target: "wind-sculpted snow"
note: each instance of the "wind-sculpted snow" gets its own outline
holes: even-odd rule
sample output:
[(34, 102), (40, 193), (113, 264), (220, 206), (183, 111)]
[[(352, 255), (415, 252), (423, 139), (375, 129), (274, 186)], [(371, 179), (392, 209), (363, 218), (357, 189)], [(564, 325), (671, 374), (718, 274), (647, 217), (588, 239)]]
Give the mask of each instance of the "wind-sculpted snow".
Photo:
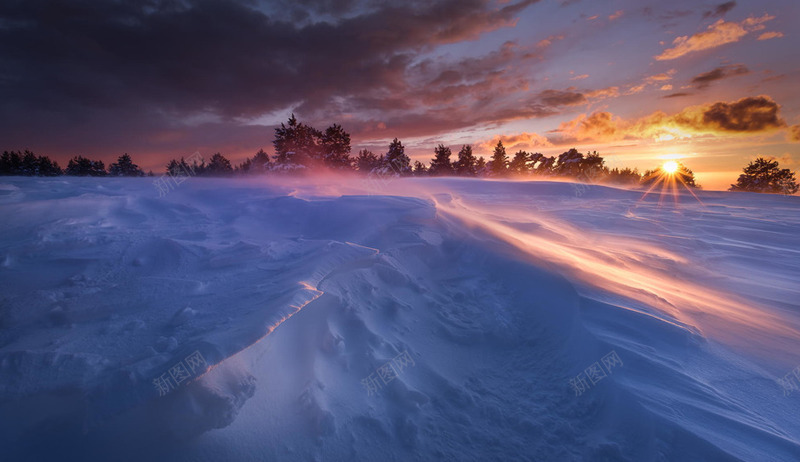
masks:
[(700, 203), (686, 193), (678, 205), (638, 192), (595, 186), (576, 188), (567, 183), (434, 179), (361, 182), (350, 177), (262, 180), (189, 179), (161, 198), (149, 179), (1, 179), (0, 184), (0, 362), (0, 442), (7, 460), (796, 460), (800, 452), (800, 393), (779, 382), (800, 365), (798, 314), (800, 294), (800, 204), (795, 197), (699, 192)]

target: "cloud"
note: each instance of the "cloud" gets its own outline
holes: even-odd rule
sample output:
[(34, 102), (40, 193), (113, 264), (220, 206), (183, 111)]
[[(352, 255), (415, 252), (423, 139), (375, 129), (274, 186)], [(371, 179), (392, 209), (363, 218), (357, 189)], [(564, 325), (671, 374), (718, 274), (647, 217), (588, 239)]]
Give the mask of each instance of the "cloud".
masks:
[(709, 106), (680, 114), (678, 120), (683, 123), (699, 130), (710, 129), (712, 131), (734, 133), (756, 133), (765, 132), (784, 127), (786, 123), (779, 117), (779, 105), (767, 96), (743, 98), (733, 103), (719, 102)]
[(572, 106), (582, 104), (586, 102), (586, 97), (584, 94), (572, 91), (546, 90), (538, 94), (538, 96), (544, 105), (552, 107), (565, 106)]
[(660, 90), (665, 91), (671, 91), (673, 88), (674, 87), (670, 84), (666, 84), (668, 85), (663, 85), (660, 89)]
[(790, 141), (795, 142), (800, 142), (800, 124), (796, 125), (794, 125), (789, 127), (787, 135), (787, 137)]
[(541, 49), (547, 48), (551, 46), (554, 42), (565, 39), (564, 35), (552, 35), (540, 41), (536, 44), (536, 48)]
[(570, 140), (583, 141), (590, 140), (595, 141), (599, 141), (621, 139), (624, 137), (624, 129), (625, 123), (620, 119), (614, 117), (610, 112), (596, 112), (589, 115), (583, 114), (572, 120), (561, 124), (554, 132), (559, 133)]
[(585, 95), (588, 98), (595, 99), (599, 99), (614, 98), (619, 96), (619, 87), (615, 86), (605, 88), (586, 92)]
[(536, 133), (529, 133), (525, 132), (514, 135), (498, 135), (488, 140), (476, 143), (480, 151), (491, 152), (500, 140), (508, 152), (512, 153), (521, 150), (531, 151), (540, 148), (545, 148), (553, 146), (546, 137)]
[(662, 73), (651, 76), (645, 79), (647, 83), (661, 82), (662, 81), (671, 80), (676, 71), (674, 70), (670, 70), (670, 71), (666, 73)]
[(765, 14), (764, 16), (747, 18), (741, 22), (726, 22), (722, 19), (715, 22), (704, 31), (691, 36), (679, 36), (673, 42), (673, 46), (654, 58), (659, 61), (676, 59), (691, 53), (714, 48), (730, 43), (736, 42), (751, 32), (765, 29), (763, 24), (775, 18)]
[(645, 90), (646, 86), (646, 84), (641, 84), (639, 85), (633, 86), (630, 88), (628, 90), (625, 94), (626, 95), (632, 95), (640, 93)]
[(678, 92), (667, 95), (666, 95), (662, 98), (676, 98), (688, 96), (691, 96), (691, 93), (681, 92)]
[(629, 87), (625, 94), (626, 95), (634, 95), (642, 92), (653, 85), (663, 85), (663, 82), (670, 81), (677, 72), (674, 68), (666, 72), (648, 76), (640, 83)]
[(657, 19), (663, 21), (671, 22), (677, 19), (684, 18), (690, 16), (694, 14), (694, 10), (670, 10), (656, 13), (655, 8), (647, 6), (642, 10), (645, 17)]
[(781, 32), (772, 31), (768, 32), (765, 32), (761, 34), (758, 38), (759, 41), (769, 40), (771, 39), (784, 37), (784, 34)]
[(611, 21), (615, 20), (623, 16), (624, 12), (623, 10), (619, 10), (614, 13), (610, 15), (609, 15), (608, 19)]
[(625, 120), (607, 112), (596, 112), (589, 115), (584, 114), (561, 124), (553, 133), (559, 134), (550, 141), (558, 144), (570, 140), (605, 142), (618, 141), (626, 139), (649, 139), (663, 140), (701, 135), (723, 136), (738, 135), (752, 135), (768, 133), (785, 128), (787, 123), (779, 116), (779, 105), (767, 96), (745, 97), (735, 102), (718, 102), (706, 105), (688, 107), (673, 116), (660, 111), (635, 120)]
[(711, 85), (713, 82), (736, 76), (745, 75), (750, 72), (746, 66), (739, 64), (720, 67), (714, 69), (696, 76), (691, 81), (692, 85), (699, 89), (704, 89)]
[(715, 17), (721, 17), (731, 10), (736, 6), (736, 1), (729, 1), (718, 5), (712, 10), (705, 12), (703, 15), (704, 18)]
[(581, 80), (585, 79), (589, 77), (589, 74), (580, 74), (582, 75), (577, 75), (573, 77), (570, 78), (570, 80)]
[[(553, 112), (536, 101), (521, 105), (511, 97), (516, 92), (525, 96), (530, 75), (526, 62), (536, 59), (535, 50), (504, 43), (500, 50), (470, 59), (444, 59), (437, 65), (419, 66), (419, 60), (440, 46), (475, 39), (483, 34), (515, 25), (520, 12), (538, 0), (447, 0), (396, 2), (357, 0), (285, 1), (150, 0), (146, 2), (104, 2), (53, 0), (44, 9), (39, 2), (0, 2), (0, 18), (13, 18), (13, 27), (0, 27), (0, 44), (15, 43), (14, 47), (0, 45), (0, 121), (0, 138), (13, 145), (42, 138), (34, 133), (48, 132), (49, 143), (64, 150), (79, 149), (107, 135), (113, 149), (153, 148), (142, 140), (154, 129), (181, 134), (183, 144), (197, 138), (199, 131), (182, 123), (204, 114), (216, 120), (213, 129), (205, 122), (206, 132), (246, 133), (251, 143), (259, 129), (261, 139), (271, 140), (271, 129), (263, 127), (238, 128), (268, 115), (295, 110), (302, 119), (314, 123), (345, 122), (349, 131), (366, 130), (381, 122), (418, 132), (457, 128), (457, 124), (484, 123)], [(427, 103), (431, 106), (419, 123), (429, 122), (428, 129), (411, 121)], [(398, 130), (393, 135), (408, 136)]]

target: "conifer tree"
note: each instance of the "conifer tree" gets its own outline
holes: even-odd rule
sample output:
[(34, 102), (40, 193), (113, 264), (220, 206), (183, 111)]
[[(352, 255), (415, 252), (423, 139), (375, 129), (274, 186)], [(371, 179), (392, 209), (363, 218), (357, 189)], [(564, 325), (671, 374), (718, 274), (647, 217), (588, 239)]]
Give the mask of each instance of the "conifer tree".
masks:
[(458, 159), (454, 164), (455, 173), (460, 176), (475, 176), (477, 173), (477, 160), (473, 153), (471, 145), (463, 145), (458, 154)]
[(476, 171), (476, 175), (483, 176), (487, 174), (487, 163), (484, 157), (482, 156), (476, 160), (475, 167)]
[(428, 170), (428, 174), (434, 176), (441, 176), (450, 175), (453, 173), (453, 169), (450, 158), (451, 156), (451, 149), (441, 144), (440, 144), (434, 149), (435, 155), (431, 162), (430, 168)]
[(788, 169), (780, 169), (778, 162), (760, 157), (743, 169), (744, 173), (739, 176), (736, 184), (731, 185), (729, 191), (745, 191), (763, 193), (771, 193), (791, 195), (797, 193), (800, 188), (795, 178), (795, 173)]
[(492, 176), (503, 176), (507, 174), (507, 169), (508, 159), (505, 148), (502, 143), (502, 141), (498, 141), (498, 143), (494, 149), (491, 162), (491, 168), (490, 168)]
[(288, 125), (281, 123), (281, 127), (275, 128), (275, 137), (273, 143), (275, 150), (275, 160), (278, 165), (287, 165), (291, 164), (308, 166), (320, 159), (319, 141), (322, 135), (318, 130), (297, 121), (293, 113), (288, 121)]
[(334, 168), (349, 168), (352, 164), (352, 160), (350, 157), (351, 147), (350, 143), (351, 141), (350, 134), (345, 131), (340, 125), (334, 124), (326, 129), (325, 133), (321, 136), (320, 147), (324, 164), (329, 167)]
[(119, 157), (116, 162), (109, 165), (109, 175), (114, 176), (118, 176), (139, 177), (144, 176), (144, 172), (135, 164), (133, 162), (131, 156), (125, 153)]
[(411, 174), (410, 158), (405, 153), (404, 147), (400, 141), (396, 137), (390, 144), (388, 152), (386, 153), (382, 167), (387, 175), (394, 173), (402, 176)]
[(355, 160), (355, 165), (358, 171), (364, 173), (369, 173), (374, 169), (380, 167), (380, 159), (373, 153), (366, 149), (362, 149), (359, 153)]
[(529, 159), (530, 161), (529, 155), (526, 151), (521, 150), (516, 153), (509, 166), (509, 170), (513, 173), (518, 174), (526, 174), (529, 172), (528, 165)]
[(101, 161), (95, 161), (79, 155), (71, 158), (65, 171), (65, 175), (80, 176), (105, 176), (106, 174), (104, 163)]
[(212, 155), (212, 156), (208, 165), (205, 170), (206, 174), (214, 176), (221, 176), (229, 174), (233, 171), (230, 161), (226, 158), (220, 153), (216, 153)]

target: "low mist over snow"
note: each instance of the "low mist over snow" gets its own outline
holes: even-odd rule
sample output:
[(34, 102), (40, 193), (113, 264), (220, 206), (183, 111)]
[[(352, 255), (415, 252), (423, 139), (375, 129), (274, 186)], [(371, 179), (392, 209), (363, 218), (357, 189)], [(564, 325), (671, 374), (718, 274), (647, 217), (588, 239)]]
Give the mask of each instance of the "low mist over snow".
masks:
[(3, 178), (0, 182), (0, 423), (1, 460), (205, 460), (598, 460), (602, 461), (799, 460), (800, 448), (800, 202), (797, 197), (699, 191), (665, 199), (655, 193), (560, 182), (420, 178), (368, 180), (334, 176), (314, 179), (189, 179), (165, 192), (147, 178)]

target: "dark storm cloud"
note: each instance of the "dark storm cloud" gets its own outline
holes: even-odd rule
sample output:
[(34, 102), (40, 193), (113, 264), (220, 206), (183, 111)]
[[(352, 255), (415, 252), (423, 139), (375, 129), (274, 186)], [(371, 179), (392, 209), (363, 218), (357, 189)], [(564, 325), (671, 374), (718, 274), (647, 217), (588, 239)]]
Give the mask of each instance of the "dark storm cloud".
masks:
[(705, 88), (712, 84), (713, 82), (736, 76), (748, 74), (750, 71), (746, 66), (739, 64), (741, 65), (734, 65), (719, 67), (707, 72), (700, 74), (693, 78), (691, 82), (696, 88), (701, 89)]
[(736, 6), (736, 1), (729, 1), (718, 5), (713, 9), (709, 11), (706, 11), (703, 15), (704, 18), (712, 18), (721, 17), (731, 10)]
[(785, 127), (786, 123), (779, 115), (780, 106), (771, 98), (763, 96), (746, 97), (732, 103), (724, 102), (718, 102), (703, 108), (700, 117), (679, 117), (679, 121), (688, 125), (713, 129), (724, 132), (747, 133), (768, 131)]
[[(404, 86), (400, 75), (410, 59), (407, 54), (433, 45), (460, 41), (508, 24), (530, 0), (493, 10), (485, 0), (445, 0), (437, 2), (387, 5), (332, 23), (318, 22), (299, 27), (255, 8), (256, 4), (215, 1), (123, 3), (95, 2), (21, 2), (2, 5), (0, 15), (22, 25), (0, 30), (0, 59), (10, 72), (1, 93), (7, 101), (51, 107), (69, 103), (104, 106), (130, 102), (148, 102), (179, 110), (212, 110), (226, 116), (252, 115), (282, 107), (301, 99), (323, 102), (333, 93), (345, 94), (376, 87), (397, 90)], [(322, 6), (348, 5), (352, 2), (321, 2)]]
[[(132, 137), (132, 129), (160, 123), (170, 129), (192, 132), (180, 120), (206, 113), (224, 124), (294, 107), (303, 115), (382, 110), (388, 97), (412, 97), (425, 90), (408, 78), (413, 59), (439, 45), (477, 38), (485, 32), (513, 25), (519, 12), (537, 0), (498, 3), (490, 0), (449, 0), (398, 2), (343, 0), (276, 2), (197, 0), (152, 0), (140, 2), (40, 1), (7, 1), (0, 4), (0, 114), (7, 123), (0, 130), (3, 139), (32, 122), (53, 137), (102, 127), (120, 138)], [(489, 71), (485, 62), (488, 85), (447, 75), (447, 68), (438, 72), (444, 89), (459, 85), (472, 94), (491, 88), (520, 88), (519, 78), (502, 76), (502, 66)], [(340, 107), (351, 98), (361, 103), (357, 108)], [(493, 62), (517, 55), (500, 52)], [(469, 69), (455, 68), (454, 72), (464, 75)], [(439, 102), (447, 102), (447, 92), (442, 93)]]

